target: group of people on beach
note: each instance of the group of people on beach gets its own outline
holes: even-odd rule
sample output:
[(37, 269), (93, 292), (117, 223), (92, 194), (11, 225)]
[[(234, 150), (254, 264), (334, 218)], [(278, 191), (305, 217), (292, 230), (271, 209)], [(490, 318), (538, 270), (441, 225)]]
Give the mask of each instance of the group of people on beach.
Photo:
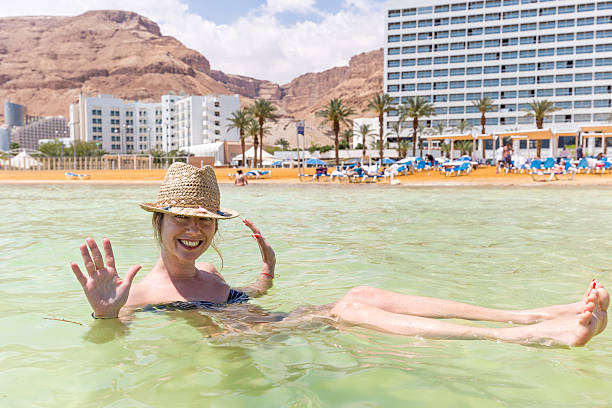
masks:
[[(141, 266), (135, 264), (121, 278), (116, 268), (116, 261), (110, 240), (102, 238), (101, 249), (93, 238), (87, 238), (80, 248), (85, 274), (77, 263), (71, 262), (71, 269), (80, 284), (91, 307), (93, 319), (120, 319), (149, 310), (219, 309), (231, 304), (246, 303), (269, 292), (275, 278), (276, 254), (255, 224), (247, 219), (242, 221), (251, 232), (261, 251), (262, 265), (260, 274), (250, 285), (240, 288), (232, 288), (212, 264), (198, 261), (199, 257), (211, 247), (220, 221), (238, 217), (238, 211), (220, 207), (220, 194), (213, 167), (200, 168), (178, 162), (171, 165), (159, 189), (156, 201), (141, 203), (141, 208), (152, 213), (153, 229), (160, 251), (156, 264), (138, 283), (133, 282)], [(581, 346), (606, 328), (609, 294), (599, 282), (594, 280), (583, 296), (573, 303), (526, 310), (506, 310), (483, 307), (447, 300), (402, 294), (366, 286), (356, 286), (336, 302), (310, 309), (300, 309), (287, 314), (279, 314), (276, 322), (260, 323), (253, 329), (265, 330), (266, 325), (281, 325), (307, 320), (317, 320), (342, 329), (354, 325), (394, 334), (435, 339), (476, 339), (551, 346)], [(513, 326), (496, 328), (453, 323), (442, 319), (480, 320), (509, 323)]]

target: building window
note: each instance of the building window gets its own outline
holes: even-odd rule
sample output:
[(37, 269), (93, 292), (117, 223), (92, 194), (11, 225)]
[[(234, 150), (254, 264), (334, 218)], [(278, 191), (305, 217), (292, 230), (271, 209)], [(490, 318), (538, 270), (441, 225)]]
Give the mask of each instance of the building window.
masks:
[(543, 35), (539, 37), (539, 43), (548, 43), (555, 42), (555, 35)]
[(451, 94), (450, 97), (450, 101), (464, 101), (465, 99), (465, 95), (463, 94)]
[(450, 59), (450, 63), (464, 63), (465, 61), (465, 56), (463, 55), (460, 55), (456, 56), (451, 56)]
[(610, 99), (606, 99), (608, 100), (595, 100), (594, 102), (594, 106), (595, 108), (610, 107), (612, 106), (611, 102), (612, 102)]
[(471, 15), (473, 16), (469, 16), (468, 21), (469, 23), (482, 22), (484, 19), (483, 15)]
[(605, 85), (603, 86), (598, 86), (594, 87), (594, 93), (597, 94), (607, 94), (612, 93), (612, 86), (610, 85), (605, 86)]
[(576, 87), (575, 90), (575, 95), (591, 95), (593, 92), (593, 88), (591, 87)]
[(482, 61), (483, 59), (483, 58), (482, 54), (471, 54), (467, 56), (467, 61), (469, 62), (473, 62)]
[(415, 78), (415, 74), (417, 74), (413, 71), (408, 71), (406, 72), (402, 72), (401, 77), (403, 79), (411, 79)]
[(464, 81), (451, 81), (450, 83), (450, 87), (451, 89), (464, 88), (465, 84), (464, 85)]
[(527, 10), (521, 10), (521, 18), (534, 17), (538, 15), (538, 10), (536, 9), (529, 9)]
[(480, 80), (469, 80), (467, 81), (466, 82), (466, 87), (468, 88), (472, 88), (481, 87), (482, 85), (482, 81)]
[(581, 26), (592, 25), (594, 24), (594, 18), (592, 17), (588, 17), (590, 18), (579, 18), (577, 21), (577, 26)]
[(483, 29), (481, 28), (469, 28), (467, 32), (468, 34), (468, 36), (479, 36), (483, 34)]
[(561, 48), (557, 48), (557, 55), (572, 55), (574, 52), (574, 48), (572, 47), (559, 47)]
[(416, 59), (403, 59), (402, 62), (402, 66), (415, 66), (416, 64)]
[(504, 86), (512, 86), (517, 84), (517, 79), (516, 77), (514, 78), (502, 78), (501, 81), (501, 85)]
[(519, 12), (517, 11), (509, 11), (503, 13), (503, 18), (504, 20), (508, 19), (512, 19), (519, 18)]
[(502, 32), (504, 33), (513, 32), (518, 32), (519, 26), (517, 25), (504, 25), (502, 28)]
[(388, 30), (397, 30), (401, 28), (401, 24), (399, 23), (395, 23), (396, 22), (392, 23), (388, 23)]
[(590, 3), (586, 4), (582, 4), (578, 5), (578, 12), (586, 12), (595, 10), (595, 4), (593, 3)]
[(418, 84), (417, 85), (417, 90), (421, 91), (426, 90), (431, 90), (431, 83), (420, 83)]
[(400, 61), (398, 60), (388, 60), (387, 66), (390, 68), (397, 67), (401, 66), (400, 65)]
[(422, 71), (418, 71), (417, 74), (417, 78), (430, 78), (432, 75), (432, 71), (430, 70), (426, 70)]
[(534, 50), (523, 50), (521, 51), (520, 52), (520, 58), (532, 58), (536, 57), (536, 51)]
[(446, 69), (441, 69), (439, 70), (434, 70), (434, 77), (444, 77), (448, 76), (448, 70)]
[(400, 78), (400, 74), (398, 72), (394, 72), (392, 73), (388, 73), (387, 75), (387, 79), (390, 80), (398, 80)]
[[(482, 67), (468, 67), (466, 73), (468, 75), (478, 75), (482, 74)], [(486, 72), (486, 66), (485, 68), (485, 74)]]
[(592, 79), (592, 73), (576, 73), (575, 76), (575, 80), (578, 81), (591, 81)]
[(608, 80), (612, 79), (612, 72), (596, 72), (594, 77), (596, 81), (597, 80)]
[(459, 11), (466, 10), (467, 6), (466, 3), (460, 3), (456, 4), (452, 4), (451, 7), (451, 11)]
[(465, 71), (464, 68), (455, 68), (450, 70), (450, 76), (461, 76), (465, 75)]

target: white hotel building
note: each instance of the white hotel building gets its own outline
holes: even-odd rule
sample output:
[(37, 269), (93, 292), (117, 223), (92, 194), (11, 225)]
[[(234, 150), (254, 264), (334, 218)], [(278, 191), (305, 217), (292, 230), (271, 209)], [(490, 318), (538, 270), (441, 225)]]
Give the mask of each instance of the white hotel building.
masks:
[(80, 96), (78, 103), (70, 105), (70, 131), (72, 139), (99, 142), (103, 150), (115, 154), (138, 153), (154, 149), (166, 151), (183, 150), (187, 151), (194, 146), (220, 141), (239, 141), (239, 135), (237, 129), (227, 130), (228, 117), (239, 108), (239, 95), (217, 95), (199, 96), (177, 95), (171, 94), (161, 96), (161, 101), (152, 103), (123, 101), (110, 95), (99, 95), (95, 97)]
[[(385, 26), (384, 89), (396, 102), (405, 103), (410, 96), (423, 96), (435, 105), (436, 116), (426, 119), (427, 127), (440, 123), (453, 127), (463, 118), (479, 128), (480, 114), (471, 102), (487, 96), (494, 100), (495, 110), (487, 114), (487, 132), (521, 129), (535, 129), (535, 120), (522, 112), (533, 99), (553, 101), (559, 110), (546, 119), (544, 126), (556, 131), (571, 130), (594, 123), (605, 123), (612, 112), (612, 0), (477, 0), (437, 0), (409, 1), (392, 0), (387, 3)], [(387, 128), (396, 118), (397, 112), (391, 111), (386, 119)]]

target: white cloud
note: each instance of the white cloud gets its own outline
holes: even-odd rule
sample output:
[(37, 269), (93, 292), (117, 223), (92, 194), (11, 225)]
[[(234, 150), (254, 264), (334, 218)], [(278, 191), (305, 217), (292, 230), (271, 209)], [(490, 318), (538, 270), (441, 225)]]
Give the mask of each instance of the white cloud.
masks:
[(267, 0), (266, 8), (270, 13), (291, 12), (298, 12), (302, 13), (314, 11), (315, 0)]
[[(57, 0), (53, 2), (33, 0), (18, 2), (1, 2), (0, 16), (21, 15), (75, 15), (93, 9), (122, 9), (137, 12), (157, 22), (164, 35), (172, 35), (189, 47), (201, 52), (210, 62), (212, 68), (229, 73), (270, 80), (282, 84), (304, 73), (320, 71), (339, 65), (346, 65), (350, 57), (358, 53), (379, 48), (383, 45), (383, 6), (379, 3), (362, 0), (345, 0), (340, 11), (334, 14), (316, 9), (315, 0), (267, 0), (266, 4), (249, 12), (230, 24), (217, 24), (189, 11), (188, 6), (181, 0), (102, 0)], [(302, 21), (283, 25), (278, 13), (295, 12)]]

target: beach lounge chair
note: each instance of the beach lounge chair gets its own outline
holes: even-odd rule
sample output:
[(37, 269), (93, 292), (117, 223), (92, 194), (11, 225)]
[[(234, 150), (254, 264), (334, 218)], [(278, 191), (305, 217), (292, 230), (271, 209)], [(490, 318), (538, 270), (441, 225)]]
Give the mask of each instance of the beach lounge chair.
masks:
[(313, 181), (322, 181), (320, 180), (326, 181), (330, 180), (330, 174), (329, 176), (327, 167), (320, 167), (316, 169), (316, 173), (313, 176)]
[(456, 176), (463, 175), (468, 175), (471, 170), (471, 163), (466, 161), (458, 165), (451, 167), (445, 169), (445, 176), (449, 176), (456, 175)]
[(542, 163), (542, 168), (545, 170), (549, 170), (556, 166), (555, 158), (549, 157)]
[(71, 172), (65, 172), (65, 177), (70, 180), (74, 180), (78, 179), (78, 174)]
[(584, 157), (580, 159), (580, 160), (576, 166), (577, 173), (582, 173), (583, 171), (586, 173), (590, 173), (591, 169), (589, 165), (588, 160)]

